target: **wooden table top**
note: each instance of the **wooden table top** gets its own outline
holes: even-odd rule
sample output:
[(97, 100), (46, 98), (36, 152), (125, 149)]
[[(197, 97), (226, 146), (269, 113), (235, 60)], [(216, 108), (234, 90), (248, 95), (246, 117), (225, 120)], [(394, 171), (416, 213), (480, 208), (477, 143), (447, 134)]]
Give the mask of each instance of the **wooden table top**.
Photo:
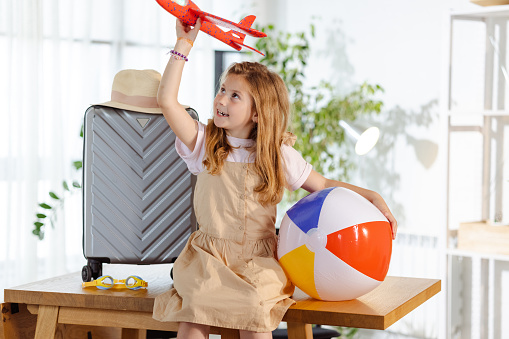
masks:
[[(338, 302), (328, 302), (316, 300), (297, 290), (293, 297), (296, 302), (287, 312), (282, 321), (316, 324), (376, 329), (384, 330), (433, 296), (441, 290), (441, 281), (436, 279), (407, 278), (403, 277), (387, 277), (381, 285), (369, 293), (355, 300)], [(131, 265), (108, 265), (104, 264), (103, 275), (110, 275), (117, 279), (124, 279), (130, 275), (138, 275), (148, 282), (148, 288), (135, 291), (125, 289), (119, 290), (102, 290), (95, 288), (81, 288), (81, 272), (73, 273), (4, 290), (4, 301), (8, 302), (39, 305), (47, 305), (67, 307), (91, 308), (145, 312), (152, 312), (155, 297), (169, 290), (172, 286), (169, 274), (171, 266), (166, 264), (145, 266)]]

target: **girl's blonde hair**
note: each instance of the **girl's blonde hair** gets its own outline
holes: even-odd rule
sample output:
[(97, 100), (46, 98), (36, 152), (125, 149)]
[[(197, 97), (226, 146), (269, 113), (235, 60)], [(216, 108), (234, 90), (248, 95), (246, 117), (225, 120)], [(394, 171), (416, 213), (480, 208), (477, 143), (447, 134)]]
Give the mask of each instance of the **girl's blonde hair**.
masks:
[[(260, 184), (254, 189), (258, 194), (258, 201), (263, 204), (276, 204), (281, 201), (286, 182), (281, 147), (282, 143), (288, 138), (287, 130), (290, 113), (290, 106), (287, 88), (279, 75), (271, 71), (264, 65), (253, 62), (233, 63), (222, 75), (220, 83), (224, 82), (229, 75), (240, 75), (248, 85), (249, 93), (253, 100), (252, 112), (258, 115), (258, 120), (250, 134), (250, 138), (256, 141), (252, 151), (256, 154), (254, 166), (261, 179)], [(225, 129), (216, 127), (212, 118), (206, 128), (206, 147), (204, 165), (213, 176), (219, 174), (229, 153), (234, 148), (228, 143)]]

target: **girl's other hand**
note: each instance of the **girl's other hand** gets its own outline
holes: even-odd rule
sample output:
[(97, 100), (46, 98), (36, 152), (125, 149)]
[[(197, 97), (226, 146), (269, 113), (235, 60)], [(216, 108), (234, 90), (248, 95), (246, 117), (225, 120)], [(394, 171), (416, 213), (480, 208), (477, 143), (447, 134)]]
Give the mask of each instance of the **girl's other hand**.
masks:
[(397, 222), (383, 198), (377, 193), (373, 192), (374, 196), (371, 200), (371, 201), (382, 213), (387, 219), (389, 222), (391, 226), (392, 234), (393, 241), (396, 237), (397, 229), (398, 227)]

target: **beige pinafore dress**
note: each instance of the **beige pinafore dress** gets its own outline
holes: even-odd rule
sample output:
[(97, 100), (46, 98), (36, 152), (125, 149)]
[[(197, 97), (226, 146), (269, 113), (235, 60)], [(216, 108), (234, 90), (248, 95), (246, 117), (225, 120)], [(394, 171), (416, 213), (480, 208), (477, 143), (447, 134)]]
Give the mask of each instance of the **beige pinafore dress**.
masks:
[(210, 175), (206, 170), (198, 174), (194, 197), (194, 206), (199, 229), (191, 235), (186, 245), (173, 266), (174, 288), (156, 298), (153, 313), (153, 318), (160, 321), (179, 322), (189, 322), (221, 327), (260, 332), (273, 331), (278, 325), (287, 310), (294, 302), (290, 297), (295, 289), (276, 260), (277, 242), (275, 231), (276, 206), (264, 206), (259, 203), (254, 191), (259, 179), (253, 168), (253, 164), (236, 162), (226, 162), (220, 175)]

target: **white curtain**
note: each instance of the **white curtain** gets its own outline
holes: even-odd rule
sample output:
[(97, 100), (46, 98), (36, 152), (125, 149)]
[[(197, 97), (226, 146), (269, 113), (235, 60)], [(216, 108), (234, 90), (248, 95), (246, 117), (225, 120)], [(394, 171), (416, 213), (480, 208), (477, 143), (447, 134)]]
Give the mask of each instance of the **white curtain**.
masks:
[[(0, 0), (0, 249), (0, 293), (6, 288), (69, 272), (79, 271), (85, 262), (82, 252), (82, 224), (81, 191), (72, 195), (64, 194), (63, 180), (81, 182), (81, 173), (73, 169), (72, 162), (82, 158), (82, 140), (79, 135), (84, 112), (91, 104), (109, 101), (113, 76), (121, 69), (155, 69), (162, 73), (168, 57), (166, 53), (175, 41), (175, 20), (154, 1), (138, 0), (86, 0)], [(201, 101), (189, 84), (182, 94), (183, 98), (193, 98), (196, 107), (205, 106), (212, 93), (213, 51), (205, 45), (193, 52), (193, 59), (203, 61), (191, 63), (186, 71), (190, 76), (182, 84), (189, 83), (207, 99)], [(44, 202), (54, 206), (59, 202), (49, 196), (50, 191), (65, 199), (65, 208), (59, 212), (55, 227), (46, 226), (44, 240), (40, 241), (32, 232), (37, 211), (42, 211), (38, 204)], [(190, 80), (204, 68), (210, 68), (210, 72), (202, 72), (206, 85)], [(211, 62), (209, 67), (202, 62)]]

